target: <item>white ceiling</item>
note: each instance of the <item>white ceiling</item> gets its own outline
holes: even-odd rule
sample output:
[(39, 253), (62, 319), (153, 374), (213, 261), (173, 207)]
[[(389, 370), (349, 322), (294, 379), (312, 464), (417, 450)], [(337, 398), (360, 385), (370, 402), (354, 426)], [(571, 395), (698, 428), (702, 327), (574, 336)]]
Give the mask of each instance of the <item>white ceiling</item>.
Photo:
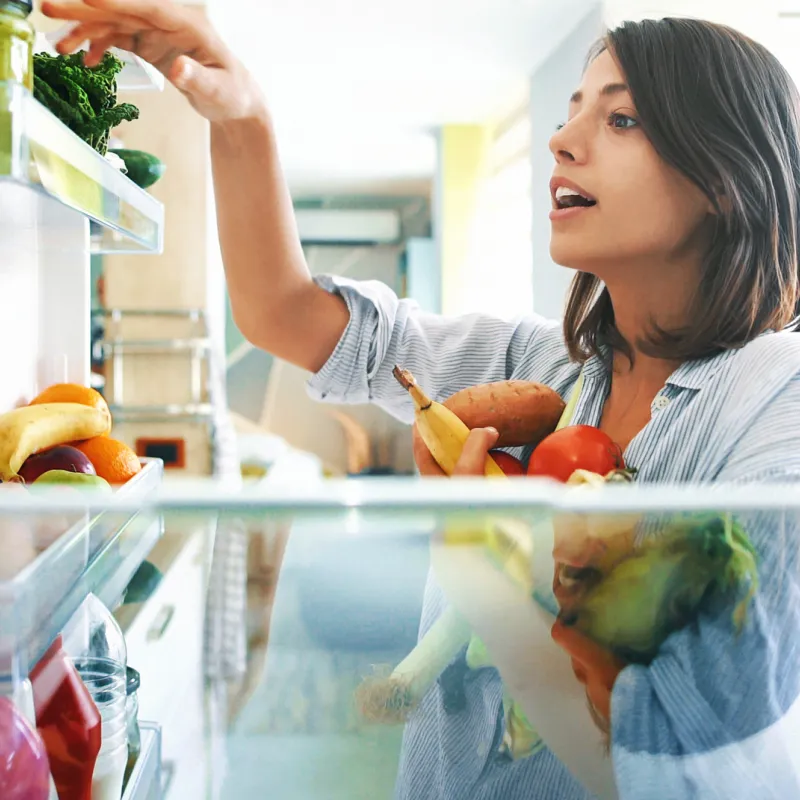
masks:
[(292, 0), (239, 0), (231, 14), (231, 0), (209, 0), (209, 12), (226, 40), (257, 75), (268, 96), (278, 130), (283, 163), (295, 192), (302, 194), (320, 191), (397, 192), (424, 190), (435, 168), (435, 145), (431, 131), (442, 123), (484, 122), (502, 117), (525, 97), (527, 77), (539, 61), (549, 54), (596, 2), (592, 0)]

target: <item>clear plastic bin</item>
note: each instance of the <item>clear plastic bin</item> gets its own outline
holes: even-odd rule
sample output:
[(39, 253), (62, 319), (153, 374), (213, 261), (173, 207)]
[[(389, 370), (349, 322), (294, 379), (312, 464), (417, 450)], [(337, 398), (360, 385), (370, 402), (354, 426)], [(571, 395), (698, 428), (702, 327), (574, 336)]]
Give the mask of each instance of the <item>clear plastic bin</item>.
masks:
[[(123, 510), (102, 507), (94, 497), (87, 503), (80, 497), (69, 508), (46, 511), (48, 498), (42, 498), (42, 506), (25, 492), (0, 499), (0, 524), (9, 523), (0, 546), (13, 551), (21, 534), (28, 533), (23, 546), (33, 543), (32, 560), (15, 575), (0, 583), (0, 674), (24, 679), (59, 632), (63, 629), (89, 593), (93, 593), (110, 608), (114, 606), (141, 562), (163, 533), (163, 518), (158, 512), (143, 510), (146, 500), (159, 486), (163, 473), (162, 461), (145, 459), (140, 473), (115, 492), (115, 499), (127, 504)], [(8, 502), (18, 499), (18, 507), (2, 509), (4, 499)]]

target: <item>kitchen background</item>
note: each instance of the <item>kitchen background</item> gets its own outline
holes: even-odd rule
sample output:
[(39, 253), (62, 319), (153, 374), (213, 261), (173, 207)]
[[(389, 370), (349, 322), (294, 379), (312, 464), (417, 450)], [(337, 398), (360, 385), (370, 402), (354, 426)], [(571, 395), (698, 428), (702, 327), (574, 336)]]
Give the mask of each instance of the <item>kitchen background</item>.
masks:
[[(196, 4), (198, 12), (209, 14), (242, 59), (261, 79), (272, 109), (308, 262), (313, 271), (381, 280), (430, 311), (452, 314), (480, 311), (507, 317), (534, 312), (558, 318), (570, 275), (549, 261), (548, 182), (551, 166), (547, 144), (582, 69), (587, 49), (605, 25), (620, 19), (671, 13), (692, 13), (731, 22), (766, 39), (792, 67), (797, 60), (791, 31), (800, 24), (792, 2), (747, 3), (562, 0), (440, 2), (371, 5), (358, 0), (339, 3), (265, 4), (250, 0), (231, 6), (211, 1)], [(235, 327), (221, 279), (206, 151), (206, 128), (169, 86), (163, 94), (135, 96), (144, 120), (169, 117), (170, 124), (133, 124), (124, 129), (125, 145), (153, 152), (168, 166), (164, 177), (150, 191), (164, 203), (169, 222), (164, 254), (129, 265), (129, 258), (117, 256), (93, 259), (93, 300), (105, 309), (97, 367), (121, 405), (129, 440), (152, 439), (191, 454), (184, 470), (210, 469), (215, 421), (229, 407), (238, 430), (265, 431), (320, 459), (327, 474), (410, 472), (413, 468), (407, 430), (373, 407), (321, 407), (308, 399), (304, 385), (309, 375), (250, 346)], [(109, 320), (112, 308), (136, 313), (136, 318)], [(104, 287), (102, 302), (97, 296), (98, 278)]]
[[(606, 26), (622, 19), (673, 13), (701, 16), (731, 23), (767, 42), (800, 80), (800, 0), (606, 0), (361, 0), (282, 2), (209, 0), (191, 4), (195, 13), (208, 15), (264, 86), (274, 116), (307, 260), (312, 272), (380, 280), (433, 313), (560, 316), (569, 275), (549, 260), (549, 140), (579, 79), (587, 50)], [(399, 729), (365, 730), (344, 700), (373, 663), (395, 663), (414, 646), (428, 562), (425, 548), (409, 549), (407, 527), (382, 531), (381, 539), (326, 537), (324, 522), (292, 530), (274, 521), (223, 522), (213, 546), (203, 526), (167, 519), (166, 533), (147, 558), (164, 577), (156, 595), (114, 610), (128, 642), (129, 659), (142, 674), (140, 716), (162, 722), (167, 800), (205, 797), (388, 798), (397, 764)], [(147, 74), (142, 85), (122, 91), (119, 99), (137, 104), (141, 118), (118, 128), (114, 145), (149, 152), (167, 167), (148, 192), (165, 206), (164, 247), (156, 256), (122, 252), (93, 256), (88, 286), (79, 286), (80, 302), (91, 303), (93, 324), (83, 337), (92, 354), (91, 380), (111, 404), (115, 434), (142, 455), (163, 458), (168, 481), (196, 474), (255, 481), (280, 469), (297, 476), (411, 474), (410, 431), (376, 408), (319, 406), (305, 395), (306, 373), (249, 346), (231, 318), (215, 227), (207, 126), (172, 87)], [(10, 320), (25, 327), (14, 263), (0, 265), (0, 306)], [(75, 369), (56, 349), (38, 367), (38, 384), (61, 380)], [(244, 614), (244, 642), (208, 625), (220, 611)], [(12, 407), (34, 381), (26, 365), (21, 383), (0, 385), (1, 410)], [(5, 355), (4, 368), (36, 362), (30, 341), (21, 335), (19, 349)], [(5, 221), (26, 208), (3, 197)], [(208, 702), (221, 675), (223, 704)], [(22, 227), (8, 248), (30, 244)], [(41, 35), (57, 27), (35, 13)], [(180, 690), (160, 678), (168, 663)]]

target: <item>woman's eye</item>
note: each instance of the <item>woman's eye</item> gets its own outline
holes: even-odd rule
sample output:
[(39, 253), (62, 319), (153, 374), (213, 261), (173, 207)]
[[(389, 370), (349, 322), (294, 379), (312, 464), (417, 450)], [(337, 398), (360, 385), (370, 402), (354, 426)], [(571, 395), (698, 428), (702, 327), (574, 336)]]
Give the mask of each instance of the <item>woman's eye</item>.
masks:
[(637, 120), (627, 115), (619, 113), (612, 113), (609, 117), (609, 123), (613, 128), (624, 129), (636, 127), (639, 124)]
[(565, 127), (566, 123), (560, 122), (562, 123), (558, 123), (555, 128), (556, 132), (560, 131)]

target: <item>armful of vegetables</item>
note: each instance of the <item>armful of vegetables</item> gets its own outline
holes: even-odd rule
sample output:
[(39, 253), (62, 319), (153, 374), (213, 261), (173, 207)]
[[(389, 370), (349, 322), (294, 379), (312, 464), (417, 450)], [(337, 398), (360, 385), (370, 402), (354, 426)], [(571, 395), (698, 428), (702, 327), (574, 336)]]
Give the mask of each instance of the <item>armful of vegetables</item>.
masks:
[[(416, 420), (424, 441), (446, 474), (451, 474), (471, 428), (493, 425), (499, 433), (498, 445), (508, 447), (538, 444), (554, 431), (565, 408), (563, 400), (550, 388), (536, 382), (516, 381), (499, 382), (468, 388), (439, 403), (430, 399), (407, 371), (395, 368), (395, 377), (410, 394), (416, 406)], [(464, 671), (455, 660), (465, 649), (468, 654), (466, 666), (471, 669), (478, 668), (474, 653), (486, 653), (459, 613), (449, 608), (431, 628), (408, 657), (390, 673), (367, 678), (358, 689), (356, 699), (362, 715), (373, 722), (393, 723), (405, 721), (432, 686), (440, 680), (449, 706), (456, 710), (460, 707), (459, 682), (463, 682)], [(529, 590), (532, 553), (532, 537), (525, 525), (515, 520), (495, 520), (482, 528), (449, 526), (444, 539), (449, 543), (479, 540), (483, 543), (491, 557), (514, 581)], [(519, 730), (527, 726), (523, 713), (507, 698), (507, 717)], [(525, 752), (529, 751), (537, 739), (530, 729), (526, 735), (520, 730), (521, 738), (509, 745), (512, 752), (520, 752), (519, 742), (526, 741)], [(490, 455), (487, 459), (486, 475), (494, 477), (505, 477)]]
[[(756, 554), (745, 532), (728, 517), (711, 514), (682, 518), (636, 548), (634, 544), (639, 517), (594, 517), (561, 514), (554, 520), (556, 571), (554, 584), (560, 624), (574, 628), (627, 663), (650, 663), (668, 636), (692, 623), (708, 602), (722, 600), (734, 603), (733, 619), (739, 629), (745, 622), (747, 607), (757, 588)], [(547, 474), (582, 490), (633, 480), (635, 471), (626, 469), (619, 448), (593, 428), (565, 455), (557, 453), (554, 443), (575, 442), (575, 426), (556, 429), (565, 404), (548, 387), (520, 382), (472, 387), (440, 403), (430, 400), (407, 372), (396, 368), (395, 376), (410, 393), (416, 406), (416, 421), (425, 442), (443, 470), (450, 475), (471, 427), (494, 426), (503, 446), (535, 445), (533, 455), (542, 448), (548, 458), (530, 459), (540, 465), (532, 474)], [(488, 654), (457, 612), (449, 608), (407, 658), (388, 676), (367, 679), (357, 693), (362, 713), (371, 721), (396, 722), (405, 720), (441, 675), (449, 705), (459, 710), (458, 687), (450, 682), (463, 680), (464, 670), (452, 667), (459, 654), (465, 651), (468, 670), (491, 664)], [(482, 541), (498, 565), (519, 585), (529, 581), (533, 545), (521, 530), (502, 526), (471, 532), (458, 531), (446, 541)], [(537, 735), (511, 697), (505, 697), (507, 751), (514, 757), (524, 757), (539, 748)], [(487, 457), (486, 476), (503, 477), (503, 472)]]
[(131, 121), (139, 118), (139, 108), (129, 103), (117, 104), (117, 76), (124, 66), (121, 60), (108, 51), (99, 65), (94, 68), (84, 66), (83, 51), (74, 54), (53, 56), (46, 53), (34, 54), (34, 97), (46, 107), (78, 136), (102, 155), (106, 155), (111, 130), (124, 121)]

